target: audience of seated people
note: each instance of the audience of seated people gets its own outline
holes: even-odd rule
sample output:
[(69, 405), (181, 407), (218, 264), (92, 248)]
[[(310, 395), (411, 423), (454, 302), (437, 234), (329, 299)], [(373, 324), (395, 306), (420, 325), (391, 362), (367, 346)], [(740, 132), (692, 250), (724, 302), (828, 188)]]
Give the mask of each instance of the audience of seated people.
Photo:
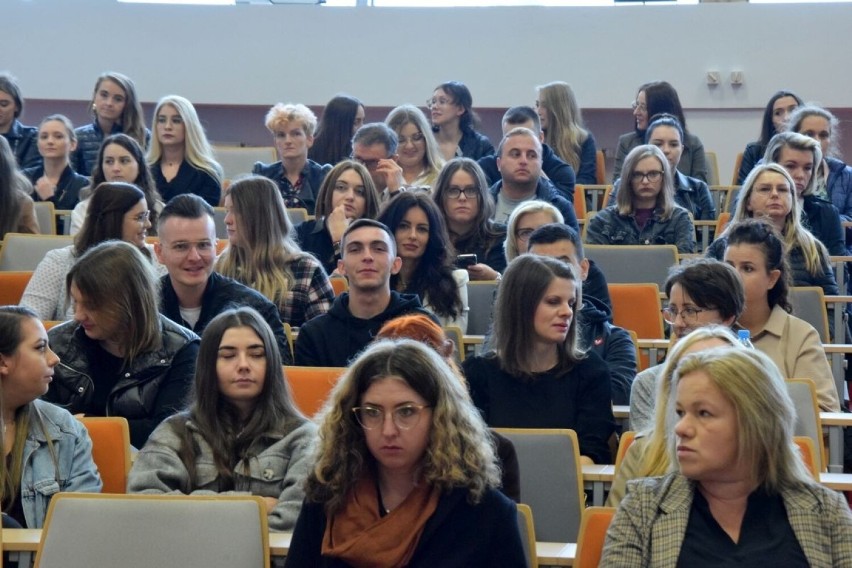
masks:
[[(546, 143), (542, 143), (541, 169), (543, 174), (548, 178), (561, 195), (573, 203), (576, 179), (574, 168), (562, 160)], [(541, 140), (542, 136), (541, 124), (539, 114), (532, 108), (528, 106), (516, 106), (508, 109), (503, 116), (501, 123), (503, 137), (516, 127), (521, 127), (529, 129)], [(486, 176), (489, 186), (492, 186), (501, 179), (495, 155), (490, 154), (477, 160)]]
[(168, 95), (160, 100), (155, 108), (152, 127), (155, 133), (148, 151), (147, 160), (158, 189), (166, 202), (178, 194), (193, 193), (200, 196), (212, 206), (218, 206), (221, 198), (223, 180), (224, 176), (222, 168), (213, 156), (213, 152), (192, 102), (178, 95)]
[(319, 200), (319, 192), (324, 179), (331, 169), (332, 165), (325, 163), (318, 163), (308, 158), (308, 153), (314, 142), (317, 120), (313, 112), (303, 104), (288, 104), (278, 103), (271, 108), (266, 116), (265, 125), (272, 135), (279, 161), (268, 165), (261, 162), (255, 163), (251, 173), (271, 178), (277, 184), (287, 208), (305, 208), (309, 215), (313, 215)]

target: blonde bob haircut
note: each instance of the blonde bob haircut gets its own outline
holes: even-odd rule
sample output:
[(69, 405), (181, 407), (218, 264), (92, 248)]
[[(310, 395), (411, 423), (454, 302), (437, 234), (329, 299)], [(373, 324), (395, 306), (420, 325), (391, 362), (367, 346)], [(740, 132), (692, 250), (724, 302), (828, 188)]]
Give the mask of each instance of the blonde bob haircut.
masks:
[(776, 134), (770, 140), (767, 146), (764, 156), (764, 163), (776, 163), (781, 164), (781, 153), (783, 149), (788, 147), (794, 150), (806, 152), (812, 154), (813, 161), (810, 179), (802, 194), (804, 196), (813, 195), (816, 190), (818, 177), (816, 172), (822, 162), (822, 151), (819, 143), (814, 139), (799, 133), (789, 131)]
[(86, 306), (104, 317), (114, 328), (115, 338), (124, 348), (124, 368), (128, 367), (137, 356), (161, 348), (162, 340), (159, 307), (159, 281), (151, 263), (135, 245), (122, 241), (110, 240), (89, 248), (75, 263), (66, 276), (66, 289), (76, 286)]
[(547, 123), (544, 140), (557, 154), (561, 158), (574, 168), (575, 172), (579, 172), (581, 146), (587, 140), (589, 133), (583, 126), (582, 114), (574, 93), (568, 83), (560, 81), (555, 81), (538, 87), (538, 106), (543, 107), (547, 112)]
[(274, 135), (276, 131), (285, 128), (286, 125), (292, 123), (298, 124), (305, 133), (307, 137), (314, 137), (318, 122), (316, 115), (306, 106), (302, 104), (285, 104), (279, 102), (270, 108), (265, 118), (265, 126)]
[(633, 185), (632, 176), (641, 160), (651, 157), (657, 159), (663, 172), (663, 177), (661, 181), (661, 189), (657, 197), (655, 209), (660, 212), (661, 219), (670, 218), (675, 206), (673, 177), (668, 161), (663, 153), (657, 146), (647, 144), (638, 146), (629, 152), (625, 158), (621, 173), (621, 182), (616, 197), (616, 206), (620, 215), (625, 216), (631, 216), (635, 212), (633, 202), (635, 196)]
[[(784, 490), (817, 484), (807, 471), (793, 438), (796, 413), (785, 383), (777, 367), (768, 356), (757, 350), (750, 349), (718, 348), (688, 355), (679, 363), (675, 371), (670, 406), (673, 410), (677, 384), (687, 375), (697, 372), (703, 372), (734, 407), (737, 421), (738, 462), (748, 465), (750, 481), (755, 482), (770, 494), (777, 494)], [(673, 461), (676, 442), (673, 434), (670, 445)]]
[(221, 187), (224, 177), (222, 166), (215, 160), (213, 150), (209, 143), (194, 106), (188, 99), (178, 95), (167, 95), (158, 102), (154, 111), (151, 128), (154, 133), (147, 156), (148, 165), (152, 167), (162, 159), (162, 146), (156, 131), (159, 113), (164, 106), (168, 105), (175, 109), (183, 123), (185, 131), (184, 155), (187, 162), (197, 169), (202, 170), (213, 178)]
[(402, 128), (408, 124), (413, 124), (424, 138), (426, 149), (423, 159), (423, 173), (419, 177), (426, 180), (428, 185), (433, 186), (445, 162), (441, 154), (431, 126), (423, 112), (416, 106), (409, 104), (404, 104), (391, 110), (384, 122), (400, 137)]
[(647, 442), (644, 447), (638, 477), (650, 477), (664, 475), (671, 470), (672, 461), (669, 452), (669, 433), (674, 428), (670, 418), (674, 414), (669, 406), (675, 369), (688, 350), (700, 342), (717, 339), (725, 342), (733, 348), (743, 348), (738, 339), (728, 327), (713, 324), (696, 329), (679, 340), (669, 352), (656, 383), (654, 420), (651, 426), (640, 434), (647, 435)]
[(513, 211), (508, 219), (506, 236), (504, 247), (507, 263), (511, 262), (521, 254), (518, 247), (518, 241), (516, 233), (518, 224), (523, 216), (527, 214), (538, 213), (546, 213), (550, 214), (552, 223), (564, 223), (564, 218), (557, 208), (551, 204), (540, 200), (531, 200), (518, 205)]
[(229, 244), (216, 263), (216, 271), (223, 275), (234, 279), (260, 292), (276, 305), (282, 311), (285, 305), (288, 292), (292, 289), (294, 277), (289, 265), (303, 253), (292, 238), (292, 228), (283, 200), (275, 182), (265, 177), (257, 176), (248, 176), (235, 181), (226, 191), (225, 196), (231, 196), (233, 213), (240, 237), (239, 244)]
[(319, 424), (319, 441), (315, 449), (314, 466), (306, 481), (307, 500), (324, 504), (327, 515), (331, 516), (341, 507), (350, 491), (367, 469), (376, 467), (376, 461), (366, 445), (364, 432), (351, 409), (361, 404), (363, 395), (372, 384), (383, 379), (401, 380), (421, 396), (431, 408), (432, 421), (428, 444), (422, 459), (422, 475), (425, 482), (445, 492), (458, 487), (468, 488), (468, 502), (478, 503), (487, 489), (499, 487), (500, 472), (492, 439), (480, 414), (473, 404), (465, 387), (440, 355), (430, 347), (417, 341), (403, 339), (378, 341), (367, 348), (348, 369), (335, 386), (317, 420)]
[(784, 227), (781, 233), (787, 252), (796, 248), (801, 250), (804, 258), (807, 271), (812, 275), (816, 276), (824, 273), (829, 264), (829, 253), (823, 244), (809, 231), (802, 225), (800, 217), (801, 212), (796, 193), (794, 180), (782, 165), (775, 163), (766, 163), (755, 166), (743, 182), (736, 208), (728, 226), (722, 235), (726, 236), (731, 227), (742, 220), (755, 217), (748, 209), (748, 204), (759, 177), (764, 173), (768, 171), (782, 175), (785, 179), (790, 190), (791, 209), (786, 217)]

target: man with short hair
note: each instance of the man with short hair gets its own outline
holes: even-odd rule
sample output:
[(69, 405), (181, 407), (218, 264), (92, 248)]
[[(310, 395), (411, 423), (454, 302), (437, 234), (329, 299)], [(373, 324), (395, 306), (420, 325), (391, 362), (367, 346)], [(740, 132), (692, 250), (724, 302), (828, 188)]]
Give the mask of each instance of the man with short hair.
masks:
[(496, 162), (502, 178), (491, 187), (490, 191), (495, 200), (496, 208), (494, 220), (506, 224), (513, 210), (521, 203), (533, 200), (541, 200), (552, 204), (560, 211), (567, 225), (579, 231), (579, 226), (573, 206), (567, 199), (559, 194), (553, 184), (543, 176), (541, 166), (542, 144), (531, 130), (521, 127), (511, 129), (503, 138), (498, 148)]
[(415, 294), (401, 294), (390, 289), (390, 277), (400, 271), (402, 260), (397, 254), (395, 239), (389, 228), (378, 221), (359, 218), (348, 227), (341, 240), (341, 258), (338, 262), (338, 270), (349, 280), (349, 291), (336, 297), (330, 311), (307, 322), (300, 329), (295, 351), (296, 364), (304, 366), (321, 366), (344, 367), (371, 342), (385, 321), (407, 314), (418, 313), (426, 315), (438, 322), (434, 315), (422, 307), (419, 297)]
[[(556, 188), (559, 193), (573, 204), (576, 176), (573, 167), (565, 162), (547, 145), (543, 143), (540, 119), (536, 111), (528, 106), (516, 106), (508, 109), (502, 119), (502, 131), (504, 136), (515, 127), (523, 127), (532, 131), (542, 142), (542, 172)], [(482, 168), (490, 185), (496, 184), (501, 178), (495, 155), (491, 154), (478, 159), (478, 163)]]
[(581, 346), (585, 349), (592, 349), (606, 362), (610, 370), (611, 380), (611, 390), (613, 405), (629, 405), (631, 387), (637, 371), (636, 349), (629, 332), (610, 323), (611, 309), (592, 294), (587, 293), (586, 284), (590, 269), (590, 261), (584, 257), (581, 239), (576, 231), (562, 224), (555, 223), (541, 226), (532, 233), (529, 240), (529, 253), (555, 258), (571, 265), (583, 282), (582, 305), (579, 312), (575, 312), (575, 317), (579, 316), (578, 328)]
[(201, 335), (208, 324), (216, 315), (230, 308), (249, 306), (258, 311), (270, 326), (275, 336), (285, 364), (292, 364), (292, 355), (277, 307), (259, 292), (213, 271), (217, 255), (217, 241), (212, 207), (196, 194), (181, 194), (171, 199), (160, 214), (158, 221), (159, 242), (153, 246), (158, 259), (168, 269), (168, 274), (161, 278), (160, 312), (167, 317)]
[(365, 124), (357, 130), (352, 140), (352, 159), (361, 163), (367, 168), (383, 202), (389, 199), (405, 189), (405, 182), (402, 168), (396, 161), (398, 145), (398, 138), (396, 133), (383, 122)]

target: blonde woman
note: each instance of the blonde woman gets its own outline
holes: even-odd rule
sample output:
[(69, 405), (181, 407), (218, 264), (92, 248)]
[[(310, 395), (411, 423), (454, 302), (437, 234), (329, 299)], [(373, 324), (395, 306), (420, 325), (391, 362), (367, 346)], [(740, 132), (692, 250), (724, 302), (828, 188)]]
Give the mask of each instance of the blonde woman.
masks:
[(300, 326), (309, 320), (328, 311), (334, 299), (334, 294), (323, 267), (312, 255), (302, 252), (292, 237), (292, 228), (278, 188), (270, 179), (258, 176), (250, 176), (234, 182), (225, 193), (225, 223), (230, 243), (216, 262), (216, 270), (223, 275), (234, 279), (259, 291), (278, 307), (282, 321), (293, 326)]
[(594, 137), (583, 125), (581, 110), (571, 87), (566, 82), (556, 81), (537, 87), (536, 108), (540, 118), (544, 141), (561, 159), (573, 167), (576, 174), (576, 184), (597, 184), (596, 167), (596, 147)]
[(397, 135), (399, 142), (396, 161), (402, 168), (406, 186), (429, 189), (433, 187), (444, 164), (444, 160), (427, 119), (420, 109), (409, 103), (395, 108), (388, 115), (385, 122)]
[(615, 205), (603, 209), (589, 221), (586, 241), (590, 244), (621, 245), (650, 245), (671, 244), (676, 246), (681, 253), (694, 253), (696, 245), (694, 227), (688, 211), (675, 203), (673, 179), (669, 163), (662, 151), (655, 145), (642, 145), (632, 149), (625, 159), (621, 177), (624, 181), (619, 189)]
[(155, 109), (152, 127), (156, 132), (146, 157), (157, 187), (166, 203), (176, 195), (184, 193), (193, 193), (200, 196), (212, 206), (219, 206), (222, 182), (224, 175), (221, 167), (213, 156), (213, 152), (192, 102), (178, 95), (169, 95), (160, 99)]

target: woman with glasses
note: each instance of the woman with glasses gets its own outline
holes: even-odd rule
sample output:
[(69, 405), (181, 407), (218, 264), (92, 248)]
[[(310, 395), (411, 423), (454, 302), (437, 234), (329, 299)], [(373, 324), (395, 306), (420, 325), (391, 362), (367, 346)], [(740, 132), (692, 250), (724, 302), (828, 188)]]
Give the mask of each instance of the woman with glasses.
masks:
[(705, 255), (722, 260), (727, 244), (727, 238), (734, 224), (752, 218), (762, 218), (771, 224), (783, 240), (790, 271), (791, 286), (820, 286), (826, 295), (837, 295), (839, 291), (826, 247), (809, 231), (803, 226), (800, 214), (801, 206), (796, 196), (796, 184), (786, 169), (781, 164), (769, 163), (756, 166), (746, 179), (729, 226), (707, 249)]
[(494, 448), (486, 426), (457, 377), (438, 353), (426, 345), (410, 340), (384, 341), (372, 345), (353, 363), (335, 387), (320, 416), (319, 440), (313, 469), (307, 479), (307, 496), (294, 531), (286, 562), (287, 567), (319, 566), (504, 567), (522, 568), (526, 563), (517, 523), (516, 505), (498, 491), (500, 472)]
[(74, 238), (74, 244), (47, 252), (37, 267), (25, 290), (20, 304), (35, 311), (41, 320), (66, 320), (74, 316), (66, 283), (66, 276), (74, 264), (87, 250), (104, 241), (116, 239), (125, 241), (137, 247), (160, 274), (165, 274), (165, 268), (154, 260), (154, 255), (145, 241), (150, 224), (148, 205), (143, 192), (135, 185), (121, 182), (105, 182), (98, 186), (93, 194), (82, 229)]
[(766, 355), (750, 349), (721, 347), (687, 355), (680, 361), (671, 378), (667, 447), (672, 467), (662, 476), (631, 481), (627, 494), (609, 526), (600, 566), (623, 568), (671, 566), (773, 566), (796, 567), (849, 565), (852, 558), (852, 514), (843, 496), (819, 483), (807, 470), (793, 437), (797, 413), (784, 381), (784, 375)]
[(412, 105), (403, 105), (393, 109), (388, 115), (385, 122), (398, 136), (397, 162), (403, 170), (403, 176), (406, 188), (417, 188), (429, 190), (433, 187), (444, 163), (444, 160), (427, 119), (421, 110)]
[(212, 320), (205, 330), (198, 353), (198, 362), (188, 408), (168, 418), (155, 430), (136, 457), (128, 478), (128, 492), (151, 494), (250, 494), (262, 497), (265, 504), (269, 527), (273, 531), (293, 530), (304, 496), (304, 482), (310, 468), (308, 455), (316, 437), (316, 427), (300, 413), (294, 404), (282, 370), (282, 362), (272, 330), (260, 314), (251, 308), (244, 307), (221, 313)]
[(193, 332), (173, 322), (159, 313), (158, 279), (148, 259), (132, 244), (120, 241), (108, 241), (91, 248), (71, 268), (66, 279), (73, 303), (74, 319), (51, 328), (48, 334), (51, 345), (62, 362), (55, 368), (54, 379), (44, 399), (63, 407), (72, 413), (99, 416), (121, 416), (129, 420), (131, 445), (141, 448), (158, 423), (182, 408), (194, 376), (199, 339)]
[(802, 99), (790, 91), (779, 90), (769, 100), (764, 110), (759, 140), (747, 144), (743, 153), (736, 184), (741, 186), (750, 172), (758, 162), (762, 160), (769, 142), (776, 134), (785, 130), (787, 121), (794, 110), (803, 104)]
[(470, 280), (495, 280), (506, 267), (506, 259), (503, 247), (503, 241), (506, 236), (506, 226), (493, 220), (495, 206), (482, 170), (476, 162), (468, 158), (455, 158), (447, 163), (441, 171), (433, 190), (433, 198), (445, 220), (451, 241), (458, 255), (476, 255), (476, 262), (466, 266)]
[(330, 170), (324, 179), (317, 196), (316, 211), (316, 218), (302, 223), (296, 228), (298, 242), (302, 250), (312, 254), (323, 266), (327, 274), (331, 275), (336, 270), (341, 254), (340, 245), (343, 234), (352, 221), (362, 218), (376, 219), (380, 199), (368, 170), (359, 162), (352, 160), (343, 160)]
[(606, 207), (589, 221), (586, 242), (590, 244), (617, 245), (657, 245), (666, 244), (675, 245), (680, 253), (694, 253), (696, 247), (694, 226), (687, 210), (675, 203), (673, 179), (669, 163), (662, 151), (655, 145), (642, 145), (631, 150), (624, 162), (622, 177), (626, 181), (617, 193), (616, 205)]
[(545, 143), (565, 162), (571, 166), (576, 173), (576, 184), (598, 184), (596, 172), (597, 163), (595, 139), (589, 131), (584, 128), (581, 111), (573, 91), (566, 82), (556, 81), (536, 88), (537, 92), (536, 108), (539, 116)]
[(641, 85), (632, 104), (635, 131), (624, 134), (619, 137), (614, 166), (613, 183), (623, 174), (623, 162), (631, 150), (645, 142), (648, 125), (655, 115), (666, 113), (675, 116), (681, 124), (685, 135), (684, 139), (682, 157), (676, 169), (686, 175), (708, 183), (708, 169), (703, 144), (699, 138), (688, 131), (685, 117), (677, 92), (672, 85), (664, 81), (657, 81)]
[(402, 265), (398, 273), (391, 275), (390, 282), (391, 288), (401, 293), (417, 294), (425, 308), (433, 312), (444, 325), (458, 326), (464, 334), (467, 328), (468, 309), (467, 284), (469, 280), (468, 272), (463, 269), (454, 269), (453, 263), (455, 256), (442, 215), (431, 197), (423, 193), (404, 192), (391, 199), (382, 209), (377, 220), (387, 226), (395, 236), (397, 254), (402, 260)]
[[(688, 211), (691, 215), (693, 220), (715, 220), (717, 215), (716, 209), (707, 184), (703, 181), (686, 175), (676, 169), (683, 154), (684, 132), (677, 118), (668, 114), (655, 115), (646, 131), (645, 143), (656, 146), (662, 150), (668, 162), (673, 178), (675, 203)], [(614, 184), (607, 205), (611, 205), (615, 203), (618, 191), (622, 180), (618, 179)]]
[(160, 99), (155, 109), (152, 128), (155, 132), (148, 153), (147, 160), (158, 189), (166, 202), (176, 195), (184, 193), (193, 193), (201, 197), (214, 207), (219, 205), (224, 174), (222, 168), (214, 158), (212, 148), (209, 143), (194, 106), (188, 99), (177, 95), (169, 95)]
[[(698, 258), (671, 267), (665, 285), (665, 291), (669, 304), (662, 311), (664, 320), (670, 325), (672, 343), (677, 344), (682, 338), (696, 330), (710, 326), (723, 326), (729, 329), (734, 326), (746, 306), (742, 282), (737, 273), (731, 266), (715, 259)], [(666, 363), (653, 366), (639, 373), (633, 382), (630, 395), (630, 429), (639, 432), (651, 426), (657, 399), (658, 384), (669, 358)]]
[(505, 272), (498, 291), (494, 311), (492, 350), (482, 355), (466, 358), (463, 367), (473, 400), (489, 426), (497, 428), (567, 428), (576, 430), (582, 463), (611, 463), (608, 441), (615, 428), (611, 405), (610, 371), (605, 362), (593, 351), (583, 352), (578, 345), (578, 323), (575, 313), (581, 303), (581, 280), (571, 265), (549, 257), (525, 254), (511, 262)]
[(440, 84), (434, 91), (432, 96), (427, 102), (427, 106), (430, 110), (432, 126), (441, 154), (446, 161), (456, 157), (466, 157), (476, 160), (484, 156), (494, 154), (494, 148), (488, 138), (473, 129), (478, 120), (472, 109), (473, 99), (468, 87), (459, 81), (451, 81)]
[[(789, 295), (791, 285), (785, 251), (786, 247), (780, 235), (768, 221), (756, 219), (747, 219), (731, 225), (726, 233), (726, 246), (724, 250), (724, 261), (737, 269), (743, 282), (745, 297), (745, 308), (738, 320), (740, 327), (749, 330), (752, 344), (775, 362), (784, 377), (791, 378), (809, 378), (815, 382), (817, 393), (817, 401), (821, 411), (839, 412), (840, 406), (837, 389), (818, 332), (808, 323), (793, 316)], [(759, 165), (750, 175), (758, 171)]]

